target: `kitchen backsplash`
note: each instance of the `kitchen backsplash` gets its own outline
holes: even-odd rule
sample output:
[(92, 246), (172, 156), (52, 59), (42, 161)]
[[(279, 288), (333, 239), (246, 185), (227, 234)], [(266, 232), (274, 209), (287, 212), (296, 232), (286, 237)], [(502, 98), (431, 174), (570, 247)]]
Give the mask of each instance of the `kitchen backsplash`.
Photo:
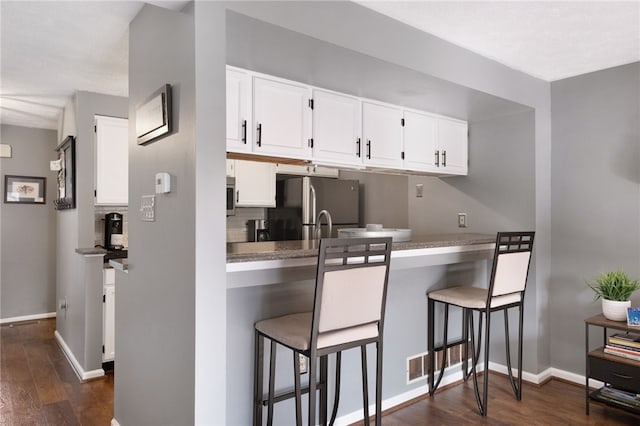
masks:
[(235, 208), (235, 216), (228, 216), (227, 220), (226, 239), (228, 243), (235, 242), (246, 242), (248, 239), (247, 221), (251, 219), (266, 219), (266, 208)]
[(106, 214), (115, 212), (123, 215), (123, 244), (126, 249), (128, 246), (128, 206), (95, 206), (94, 210), (95, 214), (95, 246), (104, 246), (105, 216)]

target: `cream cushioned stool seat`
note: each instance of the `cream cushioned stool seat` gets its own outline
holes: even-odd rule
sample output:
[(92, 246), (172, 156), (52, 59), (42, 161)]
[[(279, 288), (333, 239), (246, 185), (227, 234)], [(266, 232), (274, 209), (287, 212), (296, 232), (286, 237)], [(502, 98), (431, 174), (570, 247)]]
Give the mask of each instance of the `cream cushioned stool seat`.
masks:
[[(334, 403), (330, 423), (334, 422), (337, 414), (340, 392), (341, 351), (360, 347), (361, 357), (363, 402), (365, 423), (369, 425), (369, 415), (366, 346), (372, 343), (376, 345), (376, 385), (375, 424), (379, 426), (381, 422), (382, 368), (384, 316), (392, 240), (388, 238), (364, 238), (360, 239), (321, 239), (319, 247), (313, 312), (295, 313), (256, 322), (254, 336), (255, 341), (254, 368), (254, 405), (253, 426), (262, 426), (263, 405), (267, 405), (267, 424), (272, 426), (274, 414), (274, 403), (295, 397), (296, 425), (302, 425), (301, 400), (303, 391), (309, 395), (308, 425), (316, 425), (317, 389), (320, 393), (319, 423), (327, 425), (327, 384), (328, 354), (336, 354)], [(276, 344), (283, 346), (293, 351), (294, 391), (275, 395)], [(263, 393), (264, 342), (266, 338), (270, 340), (268, 383), (268, 394), (265, 400)], [(309, 388), (301, 389), (299, 354), (309, 358)], [(318, 360), (320, 376), (317, 378)]]
[[(480, 413), (485, 417), (487, 413), (487, 403), (490, 332), (490, 317), (493, 312), (501, 309), (504, 313), (506, 357), (509, 378), (517, 400), (521, 400), (522, 378), (522, 369), (523, 313), (524, 297), (535, 232), (502, 232), (497, 235), (490, 280), (488, 289), (468, 286), (449, 287), (428, 293), (428, 336), (429, 370), (428, 386), (429, 394), (433, 397), (443, 377), (447, 359), (447, 348), (458, 343), (465, 344), (462, 365), (464, 381), (468, 378), (469, 346), (472, 352), (471, 374), (474, 382), (474, 390)], [(509, 308), (517, 308), (519, 313), (518, 356), (518, 378), (514, 380), (511, 367), (511, 356), (509, 344), (508, 313)], [(454, 343), (448, 342), (448, 322), (450, 306), (462, 308), (462, 339)], [(440, 346), (436, 347), (434, 327), (436, 302), (444, 304), (444, 325), (443, 340)], [(485, 317), (484, 362), (483, 391), (481, 396), (479, 389), (476, 369), (482, 343), (482, 322)], [(443, 354), (439, 373), (436, 381), (435, 358), (435, 350), (441, 350)], [(477, 312), (479, 320), (478, 331), (478, 345), (476, 349), (475, 332), (473, 323), (473, 312)]]

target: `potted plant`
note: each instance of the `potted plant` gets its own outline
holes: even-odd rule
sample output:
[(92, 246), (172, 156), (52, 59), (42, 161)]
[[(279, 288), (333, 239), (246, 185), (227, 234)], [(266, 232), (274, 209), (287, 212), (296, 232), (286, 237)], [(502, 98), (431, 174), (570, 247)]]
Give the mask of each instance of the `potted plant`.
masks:
[(604, 316), (609, 319), (615, 321), (621, 321), (626, 320), (626, 315), (627, 309), (631, 304), (630, 297), (632, 293), (640, 288), (640, 283), (637, 279), (633, 280), (628, 277), (625, 272), (621, 271), (604, 272), (592, 283), (587, 284), (595, 292), (595, 296), (594, 300), (602, 299), (602, 307)]

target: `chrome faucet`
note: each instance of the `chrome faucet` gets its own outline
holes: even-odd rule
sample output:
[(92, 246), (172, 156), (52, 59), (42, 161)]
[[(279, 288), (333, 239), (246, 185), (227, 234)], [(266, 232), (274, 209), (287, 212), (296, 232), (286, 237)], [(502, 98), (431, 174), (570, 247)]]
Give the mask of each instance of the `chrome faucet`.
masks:
[(326, 210), (321, 210), (318, 214), (315, 222), (316, 232), (316, 239), (318, 239), (322, 238), (322, 230), (320, 220), (322, 216), (326, 217), (328, 232), (329, 239), (332, 235), (332, 219), (330, 213)]

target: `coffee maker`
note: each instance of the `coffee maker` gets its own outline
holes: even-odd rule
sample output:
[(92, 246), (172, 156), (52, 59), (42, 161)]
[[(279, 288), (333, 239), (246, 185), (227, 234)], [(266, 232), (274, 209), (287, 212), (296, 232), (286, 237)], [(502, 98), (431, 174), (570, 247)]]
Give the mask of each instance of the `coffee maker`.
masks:
[(105, 239), (104, 248), (110, 251), (123, 249), (123, 214), (113, 212), (105, 215), (105, 231), (104, 233)]
[(248, 242), (259, 242), (270, 241), (270, 235), (268, 227), (268, 221), (261, 219), (255, 219), (247, 221), (248, 231)]

